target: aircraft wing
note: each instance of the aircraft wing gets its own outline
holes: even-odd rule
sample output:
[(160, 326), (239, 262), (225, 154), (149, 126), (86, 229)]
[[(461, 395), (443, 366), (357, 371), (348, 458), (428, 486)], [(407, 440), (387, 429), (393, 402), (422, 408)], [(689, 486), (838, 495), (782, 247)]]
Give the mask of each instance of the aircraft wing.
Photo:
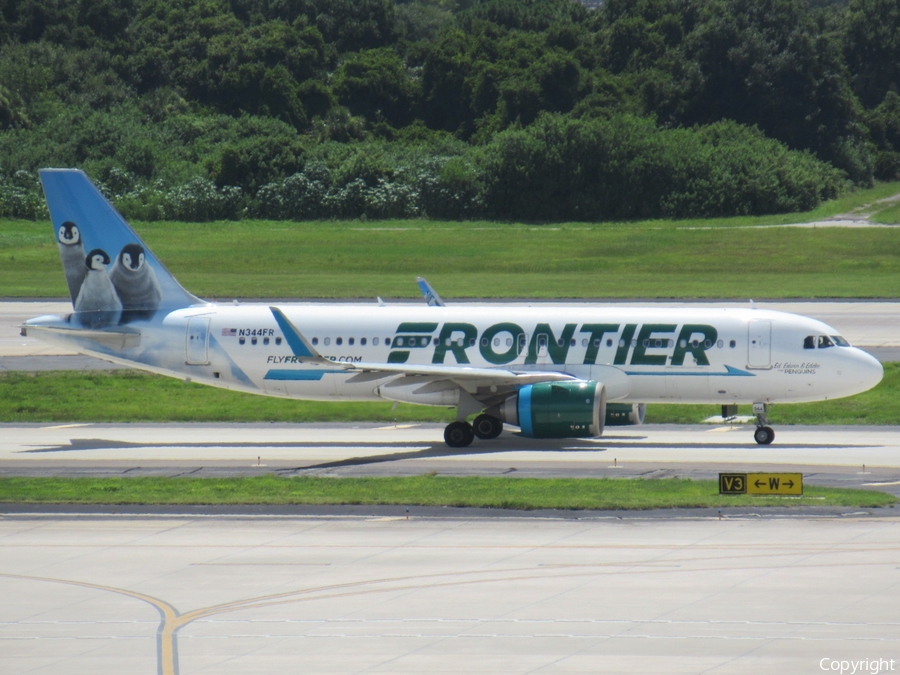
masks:
[(521, 385), (549, 381), (571, 380), (578, 379), (568, 374), (552, 371), (532, 371), (518, 372), (507, 369), (481, 368), (466, 366), (390, 364), (376, 363), (337, 363), (328, 361), (334, 365), (338, 365), (351, 372), (370, 373), (379, 377), (393, 374), (465, 381), (487, 381), (492, 384), (503, 385)]

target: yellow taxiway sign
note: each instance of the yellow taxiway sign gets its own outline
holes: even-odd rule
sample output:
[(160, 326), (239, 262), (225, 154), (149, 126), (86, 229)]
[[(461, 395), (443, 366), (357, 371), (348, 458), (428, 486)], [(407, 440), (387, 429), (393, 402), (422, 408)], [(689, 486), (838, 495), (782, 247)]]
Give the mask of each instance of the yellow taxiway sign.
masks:
[(802, 473), (719, 473), (719, 494), (780, 495), (803, 495)]

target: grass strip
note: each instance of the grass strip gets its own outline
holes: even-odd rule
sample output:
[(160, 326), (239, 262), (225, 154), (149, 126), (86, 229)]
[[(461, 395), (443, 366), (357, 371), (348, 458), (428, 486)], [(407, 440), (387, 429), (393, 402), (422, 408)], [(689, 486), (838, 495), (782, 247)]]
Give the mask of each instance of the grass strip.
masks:
[(884, 210), (874, 215), (871, 219), (875, 222), (892, 225), (900, 224), (900, 204), (896, 204), (891, 207)]
[[(455, 419), (454, 410), (446, 408), (400, 404), (395, 408), (391, 402), (321, 402), (280, 399), (229, 391), (136, 371), (118, 370), (114, 371), (49, 371), (33, 373), (10, 371), (0, 373), (0, 423), (87, 422), (431, 422), (447, 423)], [(887, 363), (882, 383), (873, 389), (853, 397), (816, 403), (775, 405), (769, 418), (774, 425), (805, 424), (843, 424), (900, 425), (900, 363)], [(650, 404), (648, 408), (646, 423), (698, 423), (721, 412), (715, 405)], [(752, 406), (739, 406), (739, 414), (750, 415)]]
[(484, 507), (527, 510), (538, 509), (596, 510), (754, 506), (833, 506), (867, 508), (891, 506), (898, 500), (887, 493), (855, 489), (807, 487), (802, 497), (736, 496), (719, 496), (717, 481), (680, 479), (547, 479), (492, 477), (449, 477), (427, 474), (413, 477), (343, 478), (311, 477), (287, 478), (269, 475), (247, 478), (169, 478), (147, 477), (123, 478), (0, 478), (0, 503), (194, 505), (221, 504), (315, 504)]
[[(415, 275), (426, 275), (444, 298), (671, 298), (900, 297), (900, 240), (891, 229), (805, 228), (739, 229), (757, 225), (796, 222), (841, 212), (867, 199), (900, 192), (900, 183), (890, 183), (823, 206), (815, 212), (753, 218), (534, 225), (488, 222), (448, 222), (419, 220), (302, 222), (248, 221), (204, 223), (157, 222), (136, 224), (136, 229), (165, 264), (189, 290), (207, 299), (303, 297), (307, 298), (418, 297)], [(0, 221), (0, 287), (6, 297), (65, 297), (66, 286), (49, 222)]]

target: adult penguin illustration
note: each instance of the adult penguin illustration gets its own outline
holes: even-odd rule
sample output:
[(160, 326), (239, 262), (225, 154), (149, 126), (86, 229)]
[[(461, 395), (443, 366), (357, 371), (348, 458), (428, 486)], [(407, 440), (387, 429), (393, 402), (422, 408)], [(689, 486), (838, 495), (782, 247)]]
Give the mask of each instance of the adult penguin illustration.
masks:
[(110, 279), (122, 303), (122, 323), (138, 319), (148, 319), (152, 317), (160, 302), (162, 294), (157, 278), (151, 266), (147, 264), (144, 248), (136, 243), (130, 243), (122, 248), (110, 272)]
[(75, 316), (82, 325), (92, 328), (96, 328), (117, 323), (121, 315), (122, 305), (110, 280), (106, 267), (111, 262), (107, 253), (101, 249), (94, 249), (86, 257), (84, 261), (86, 269), (85, 277), (75, 301)]
[(63, 265), (70, 294), (73, 304), (77, 298), (86, 274), (85, 259), (85, 252), (79, 228), (74, 222), (66, 221), (60, 227), (58, 231), (58, 243), (61, 261)]

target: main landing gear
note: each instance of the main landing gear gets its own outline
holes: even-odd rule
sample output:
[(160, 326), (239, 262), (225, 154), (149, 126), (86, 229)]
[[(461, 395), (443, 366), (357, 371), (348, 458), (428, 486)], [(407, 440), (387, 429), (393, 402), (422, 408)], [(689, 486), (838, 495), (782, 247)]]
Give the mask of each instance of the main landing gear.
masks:
[(474, 421), (473, 425), (474, 435), (481, 439), (486, 440), (497, 438), (502, 433), (503, 427), (503, 422), (498, 418), (485, 414), (480, 414)]
[(447, 445), (455, 448), (462, 447), (466, 447), (471, 444), (474, 439), (475, 435), (472, 425), (465, 421), (456, 421), (449, 424), (445, 429), (444, 434), (444, 438)]
[(757, 418), (757, 427), (754, 433), (754, 438), (757, 443), (761, 445), (769, 445), (774, 441), (775, 435), (774, 431), (768, 424), (767, 412), (770, 405), (763, 403), (753, 403), (753, 411)]
[(448, 446), (456, 448), (469, 446), (476, 436), (481, 439), (492, 439), (497, 437), (502, 433), (503, 423), (500, 419), (486, 414), (482, 414), (475, 418), (473, 425), (463, 421), (457, 421), (450, 424), (445, 428), (444, 435), (445, 442)]

